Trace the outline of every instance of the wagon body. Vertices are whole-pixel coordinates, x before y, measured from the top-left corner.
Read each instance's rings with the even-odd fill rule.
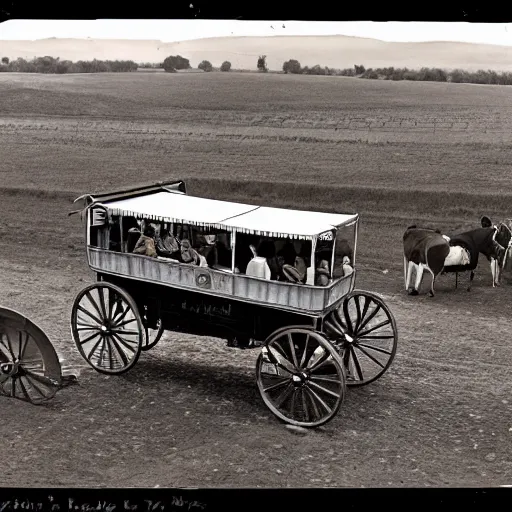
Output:
[[[354,291],[356,275],[355,261],[359,218],[358,214],[334,214],[264,207],[188,196],[184,181],[175,181],[107,193],[83,196],[88,266],[97,274],[97,283],[87,287],[79,293],[73,306],[71,326],[74,339],[81,354],[97,370],[104,373],[122,373],[135,365],[141,351],[150,349],[158,342],[164,331],[182,332],[226,339],[231,347],[262,347],[257,364],[258,385],[265,403],[279,419],[298,425],[316,426],[327,422],[335,415],[343,400],[346,385],[361,385],[375,380],[387,370],[396,352],[397,333],[393,315],[379,297],[369,292]],[[142,225],[155,224],[178,240],[183,251],[186,241],[216,236],[214,259],[199,258],[188,264],[184,257],[138,254],[133,253],[133,238],[144,241]],[[271,261],[278,261],[275,252],[263,254],[264,247],[282,247],[279,277],[270,273]],[[356,347],[378,366],[365,374],[356,354]],[[271,385],[264,379],[285,379]],[[392,331],[382,334],[379,330],[386,327]],[[376,340],[388,347],[375,346]]]

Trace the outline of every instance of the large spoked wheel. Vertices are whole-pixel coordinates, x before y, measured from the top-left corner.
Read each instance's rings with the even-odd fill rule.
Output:
[[[270,336],[257,359],[256,370],[258,387],[264,401],[274,415],[285,422],[296,426],[307,427],[317,427],[330,421],[337,413],[345,397],[346,385],[343,363],[336,350],[322,333],[303,327],[290,327],[276,331]]]
[[[61,386],[62,382],[61,368],[58,356],[51,342],[43,331],[26,317],[15,311],[5,308],[0,308],[0,394],[27,401],[33,404],[42,404],[53,398]]]
[[[102,374],[121,374],[132,368],[139,358],[145,339],[144,326],[136,304],[129,294],[117,286],[107,282],[98,282],[84,288],[75,299],[72,310],[71,326],[73,338],[80,353],[90,366]]]
[[[141,348],[142,351],[147,351],[154,347],[160,340],[163,334],[164,330],[163,324],[160,318],[157,319],[156,329],[148,327],[147,322],[147,309],[145,306],[142,320],[143,320],[144,329],[145,333],[145,340]]]
[[[333,344],[338,348],[347,372],[347,386],[361,386],[373,382],[385,373],[394,359],[397,347],[397,329],[394,317],[390,310],[379,296],[373,293],[362,291],[353,291],[346,296],[342,305],[338,310],[334,310],[325,320],[325,332]]]

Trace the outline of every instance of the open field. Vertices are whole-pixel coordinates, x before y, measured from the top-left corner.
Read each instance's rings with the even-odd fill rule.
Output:
[[[49,76],[5,73],[0,76],[0,245],[2,304],[26,314],[45,330],[61,355],[81,369],[80,386],[66,388],[45,408],[3,398],[0,426],[5,486],[291,486],[492,486],[512,483],[511,282],[492,290],[489,266],[482,257],[471,294],[455,288],[453,275],[440,277],[435,298],[407,296],[403,290],[401,236],[408,224],[423,223],[439,227],[448,234],[478,225],[482,213],[497,219],[511,215],[512,88],[495,86],[369,81],[341,77],[235,74],[174,74],[154,73]],[[277,421],[260,399],[253,374],[257,352],[227,349],[221,341],[167,333],[159,345],[141,357],[136,367],[122,377],[104,377],[85,366],[71,340],[69,322],[72,299],[94,277],[85,264],[82,228],[77,218],[67,216],[73,198],[86,192],[170,178],[186,179],[191,194],[253,203],[361,213],[357,287],[380,293],[394,312],[399,330],[399,349],[393,366],[380,380],[361,389],[350,389],[340,415],[324,427],[299,437]]]

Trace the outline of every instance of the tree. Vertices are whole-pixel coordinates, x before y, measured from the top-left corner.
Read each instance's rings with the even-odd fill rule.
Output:
[[[264,72],[268,71],[266,64],[266,55],[265,55],[258,57],[257,66],[258,70]]]
[[[283,70],[285,73],[300,74],[301,72],[301,66],[299,62],[296,60],[292,59],[283,63]]]
[[[3,64],[8,65],[9,63],[9,58],[7,57],[3,57],[1,60]]]
[[[187,69],[191,68],[191,66],[188,59],[184,58],[179,55],[175,56],[170,56],[165,59],[163,63],[163,67],[166,72],[174,72],[181,69]]]
[[[220,70],[224,72],[230,71],[231,67],[231,63],[228,61],[224,61],[221,66]]]
[[[198,65],[198,69],[200,69],[204,71],[205,72],[211,72],[213,69],[212,63],[206,60],[204,60]]]

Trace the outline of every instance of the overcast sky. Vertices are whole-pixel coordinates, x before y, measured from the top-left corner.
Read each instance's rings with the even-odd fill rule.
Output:
[[[431,41],[456,41],[493,44],[512,46],[512,24],[441,23],[427,22],[323,22],[288,21],[199,20],[14,20],[10,20],[0,24],[0,40],[32,40],[52,37],[63,38],[128,39],[149,39],[170,42],[181,41],[209,37],[234,36],[307,35],[345,35],[367,37],[388,41],[406,42]]]

